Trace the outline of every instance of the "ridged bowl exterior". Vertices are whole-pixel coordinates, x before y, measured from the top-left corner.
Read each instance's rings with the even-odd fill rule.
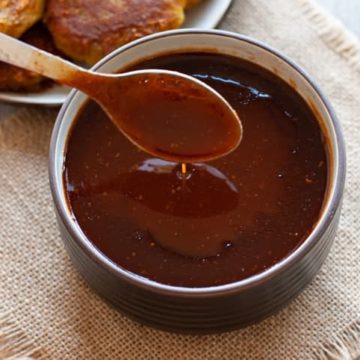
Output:
[[[62,237],[67,251],[72,261],[91,287],[126,315],[144,324],[165,330],[186,333],[207,333],[230,330],[236,328],[245,326],[258,321],[272,314],[280,309],[297,295],[315,276],[326,258],[334,239],[339,218],[340,211],[337,211],[327,230],[321,237],[311,251],[307,254],[294,266],[272,278],[268,281],[245,291],[235,292],[214,297],[201,297],[200,298],[164,295],[144,289],[122,281],[114,274],[95,261],[84,252],[69,233],[58,216],[58,220]]]
[[[278,267],[265,274],[226,286],[192,289],[160,285],[119,268],[103,256],[95,247],[88,245],[74,226],[70,212],[62,194],[63,190],[59,172],[56,168],[62,160],[57,153],[61,136],[59,128],[66,115],[66,109],[74,100],[75,91],[70,95],[59,115],[54,131],[50,151],[50,182],[60,230],[66,249],[73,263],[93,289],[126,315],[142,323],[164,330],[185,333],[207,333],[223,331],[245,326],[258,321],[272,314],[280,309],[296,296],[316,275],[326,258],[334,239],[339,219],[345,175],[345,152],[340,128],[333,110],[320,90],[311,82],[326,111],[334,129],[332,136],[326,136],[337,151],[336,169],[332,169],[335,175],[332,180],[334,189],[321,224],[315,227],[305,246],[296,250],[293,255],[281,262]],[[235,34],[218,31],[197,31],[190,30],[168,32],[147,38],[138,42],[150,42],[162,37],[201,35],[207,36],[230,37],[235,40],[249,42],[289,63],[303,76],[310,81],[303,71],[288,59],[269,47],[254,40]],[[121,49],[102,60],[103,64],[112,59]],[[128,46],[137,47],[137,43]],[[328,155],[335,157],[335,153]]]

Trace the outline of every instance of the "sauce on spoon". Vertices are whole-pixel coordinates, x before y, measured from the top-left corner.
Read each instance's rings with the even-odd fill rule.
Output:
[[[221,96],[209,87],[184,75],[163,71],[138,71],[120,78],[116,76],[93,75],[90,80],[87,75],[73,76],[67,80],[68,84],[84,91],[97,101],[103,108],[117,127],[136,145],[149,154],[167,160],[185,163],[192,162],[208,161],[224,156],[236,148],[241,141],[242,129],[238,115]]]

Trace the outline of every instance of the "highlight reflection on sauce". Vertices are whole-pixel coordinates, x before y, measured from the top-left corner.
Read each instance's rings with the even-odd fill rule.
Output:
[[[154,158],[146,160],[132,167],[130,171],[105,183],[100,183],[93,187],[84,189],[80,192],[72,191],[79,196],[88,193],[102,195],[105,191],[109,200],[119,195],[127,205],[133,219],[142,230],[147,230],[157,243],[170,250],[186,256],[203,257],[214,256],[222,251],[223,244],[233,241],[237,232],[230,228],[219,234],[217,229],[220,225],[238,205],[238,196],[236,186],[222,173],[218,169],[206,164],[188,164],[186,173],[182,174],[182,165],[176,163]],[[211,195],[207,192],[211,188]]]
[[[230,227],[219,235],[218,228],[220,223],[224,222],[229,212],[235,211],[238,201],[237,190],[235,186],[227,177],[214,167],[204,164],[195,164],[187,165],[187,173],[183,175],[181,169],[182,165],[157,159],[148,159],[136,166],[125,177],[121,189],[122,193],[133,201],[132,214],[143,229],[147,229],[153,238],[165,248],[186,256],[201,257],[214,256],[222,251],[223,244],[234,240],[236,233]],[[211,189],[210,195],[207,189]]]

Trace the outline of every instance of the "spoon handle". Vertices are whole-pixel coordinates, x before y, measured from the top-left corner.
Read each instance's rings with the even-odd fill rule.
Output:
[[[7,35],[0,33],[0,60],[7,63],[35,72],[62,83],[67,83],[67,79],[78,73],[83,71],[80,67],[58,57],[27,44]]]

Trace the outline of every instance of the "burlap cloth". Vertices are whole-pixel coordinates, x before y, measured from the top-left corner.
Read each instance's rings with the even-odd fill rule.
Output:
[[[330,98],[338,114],[345,133],[348,155],[348,176],[341,223],[334,247],[319,275],[305,291],[283,311],[261,323],[239,331],[211,336],[181,336],[157,331],[134,323],[111,308],[90,290],[72,266],[64,250],[56,224],[48,183],[47,162],[49,138],[57,111],[22,107],[10,108],[0,104],[0,358],[29,356],[35,359],[252,359],[360,359],[360,224],[359,220],[360,200],[360,45],[343,27],[308,0],[236,0],[220,27],[258,38],[280,49],[301,64],[318,82]]]

